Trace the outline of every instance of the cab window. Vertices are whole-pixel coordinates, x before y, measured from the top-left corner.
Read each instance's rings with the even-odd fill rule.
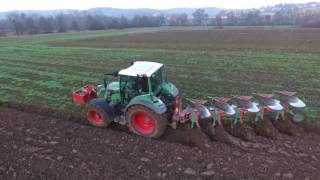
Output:
[[[163,81],[163,75],[162,77],[163,72],[163,68],[160,69],[153,74],[152,73],[150,80],[151,78],[151,83],[152,91],[156,93],[157,92],[160,90],[161,85]]]

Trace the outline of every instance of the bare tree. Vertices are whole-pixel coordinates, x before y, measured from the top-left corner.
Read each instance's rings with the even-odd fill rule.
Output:
[[[39,33],[38,30],[38,28],[36,24],[35,17],[31,16],[30,16],[26,18],[26,22],[25,24],[26,30],[28,34],[35,34]]]
[[[68,20],[67,15],[61,14],[60,14],[56,16],[56,23],[58,32],[66,32],[68,29],[68,24],[70,24],[66,21]]]
[[[50,33],[54,32],[54,27],[53,22],[54,22],[53,18],[46,18],[42,16],[42,18],[41,16],[38,22],[38,31],[42,33]]]
[[[23,35],[25,30],[25,25],[23,19],[24,21],[25,15],[26,14],[20,14],[12,13],[14,14],[10,14],[7,16],[8,22],[9,20],[9,25],[11,26],[14,31],[16,35]]]
[[[184,26],[188,25],[188,15],[184,13],[183,14],[179,14],[171,15],[169,21],[169,25],[172,26]]]
[[[193,14],[193,24],[197,26],[207,25],[207,23],[209,16],[205,11],[204,9],[197,9]]]
[[[73,19],[71,27],[71,29],[75,31],[79,31],[80,29],[78,21],[75,19]]]
[[[7,22],[5,20],[1,20],[0,23],[0,36],[5,36],[6,34],[6,28]]]

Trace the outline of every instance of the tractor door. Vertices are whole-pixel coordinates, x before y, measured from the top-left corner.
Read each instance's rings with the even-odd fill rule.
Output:
[[[146,94],[149,92],[148,89],[148,79],[147,77],[135,76],[120,76],[120,88],[121,100],[123,104],[128,104],[132,98],[133,98],[140,95]]]

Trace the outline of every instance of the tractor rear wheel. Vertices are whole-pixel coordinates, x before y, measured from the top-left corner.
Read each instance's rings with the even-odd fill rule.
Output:
[[[92,99],[88,104],[86,108],[87,108],[87,119],[91,125],[95,126],[96,127],[102,127],[100,128],[108,127],[112,121],[110,115],[108,113],[110,110],[108,105],[106,101],[102,99]]]
[[[135,105],[131,107],[130,107],[126,113],[126,120],[128,124],[130,131],[136,134],[144,137],[153,138],[159,138],[164,132],[166,128],[167,124],[167,120],[165,114],[157,114],[148,108],[144,106],[140,105]]]

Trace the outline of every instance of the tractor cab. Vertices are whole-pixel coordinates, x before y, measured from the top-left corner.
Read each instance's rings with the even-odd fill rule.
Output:
[[[119,84],[121,100],[124,104],[128,103],[135,97],[144,95],[155,96],[161,91],[162,85],[165,81],[164,67],[163,64],[152,62],[141,61],[137,61],[131,66],[127,68],[122,70],[119,72],[120,80]]]
[[[118,72],[116,71],[105,75],[111,75],[120,79],[114,82],[107,83],[105,79],[104,85],[98,85],[96,89],[97,97],[106,99],[109,102],[120,103],[125,106],[133,99],[139,97],[147,97],[153,101],[153,96],[157,96],[163,88],[168,89],[166,85],[165,79],[164,65],[159,63],[143,61],[137,61],[127,68],[122,70]]]

